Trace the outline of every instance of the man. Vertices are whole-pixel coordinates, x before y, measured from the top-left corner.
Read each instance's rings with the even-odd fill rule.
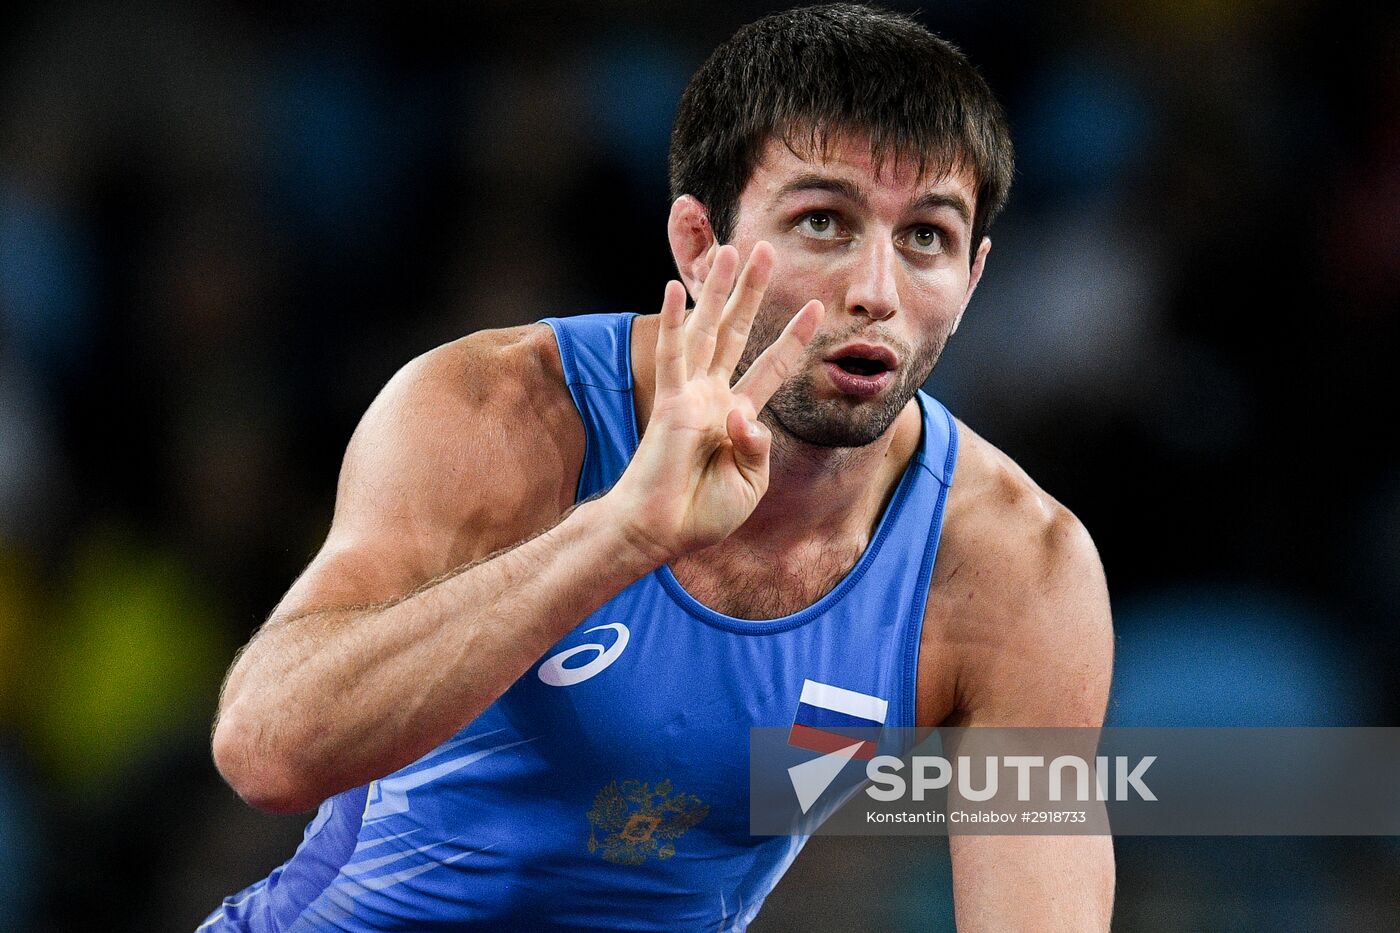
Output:
[[[321,807],[295,857],[267,879],[228,901],[204,924],[210,930],[744,929],[800,847],[802,839],[748,835],[748,729],[788,725],[813,697],[856,697],[884,725],[1100,725],[1112,666],[1110,622],[1102,571],[1086,531],[1009,460],[918,391],[968,305],[991,248],[984,232],[1005,199],[1012,168],[1008,134],[994,97],[959,53],[903,16],[845,5],[778,13],[738,31],[694,77],[681,103],[672,144],[673,205],[667,230],[681,281],[668,283],[659,316],[590,316],[468,336],[409,363],[384,389],[349,442],[328,541],[229,671],[212,746],[219,771],[249,803],[278,813]],[[958,923],[966,931],[1106,929],[1112,902],[1112,847],[1106,837],[955,836],[951,841]]]

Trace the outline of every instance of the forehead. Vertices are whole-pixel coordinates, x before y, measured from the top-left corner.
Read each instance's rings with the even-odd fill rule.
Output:
[[[740,207],[761,210],[776,204],[792,194],[793,182],[806,177],[817,176],[847,183],[849,187],[859,190],[872,207],[898,210],[917,203],[931,195],[957,198],[964,202],[970,219],[975,203],[977,183],[972,169],[955,161],[950,168],[936,160],[922,173],[914,158],[898,158],[889,153],[881,160],[873,154],[869,136],[858,133],[832,134],[821,147],[801,140],[791,145],[776,137],[767,138],[748,182],[740,197]]]

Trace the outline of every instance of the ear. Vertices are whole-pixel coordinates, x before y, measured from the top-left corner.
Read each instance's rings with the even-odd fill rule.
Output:
[[[979,245],[976,256],[972,264],[967,289],[961,307],[949,333],[950,337],[955,333],[959,326],[983,273],[986,259],[991,249],[991,242],[988,237],[984,237]]]
[[[707,209],[694,197],[687,194],[680,197],[673,203],[668,222],[668,238],[675,263],[682,282],[694,300],[710,270],[717,244],[709,221]]]

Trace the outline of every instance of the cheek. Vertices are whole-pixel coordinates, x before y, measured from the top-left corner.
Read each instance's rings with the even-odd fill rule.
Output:
[[[768,288],[753,322],[749,344],[750,349],[760,352],[777,339],[793,316],[812,296],[799,296],[794,290],[772,283]]]
[[[911,316],[918,316],[931,325],[949,327],[961,311],[967,284],[967,275],[958,275],[955,270],[942,269],[928,277],[911,279],[904,303]]]
[[[777,251],[775,255],[774,282],[779,283],[787,279],[800,283],[810,289],[825,284],[841,274],[840,264],[831,256],[812,250],[795,249]]]
[[[827,257],[815,256],[798,251],[794,253],[776,255],[772,279],[765,295],[763,305],[765,313],[781,316],[782,320],[777,326],[779,331],[791,317],[808,302],[815,299],[823,302],[828,317],[819,330],[828,330],[842,309],[838,306],[844,293],[841,280],[841,271]]]

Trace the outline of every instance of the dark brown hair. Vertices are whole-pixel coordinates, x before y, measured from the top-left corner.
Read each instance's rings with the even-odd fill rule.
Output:
[[[714,234],[721,243],[731,238],[739,198],[769,137],[780,139],[794,151],[823,152],[832,133],[855,130],[869,135],[877,171],[885,159],[913,159],[920,173],[946,174],[970,168],[977,184],[971,255],[1006,201],[1013,173],[1013,150],[1003,111],[986,82],[960,51],[907,16],[872,7],[836,3],[774,13],[745,26],[717,48],[692,78],[682,97],[671,137],[670,174],[672,199],[688,193],[705,205]]]

